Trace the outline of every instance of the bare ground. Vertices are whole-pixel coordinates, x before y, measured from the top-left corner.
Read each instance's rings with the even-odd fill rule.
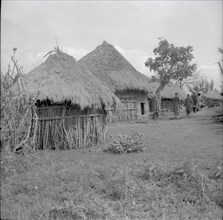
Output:
[[[223,153],[222,149],[223,139],[223,129],[222,124],[215,123],[212,118],[215,113],[214,109],[204,109],[204,110],[195,114],[187,118],[182,113],[179,120],[173,120],[170,116],[170,120],[156,121],[158,122],[151,121],[146,124],[135,124],[129,125],[109,126],[109,134],[115,134],[119,133],[126,134],[130,133],[132,129],[137,130],[144,134],[144,143],[146,147],[146,151],[140,155],[145,155],[152,159],[170,160],[173,162],[191,161],[196,162],[213,163],[222,159]]]
[[[153,160],[170,161],[174,164],[181,164],[188,161],[201,164],[212,164],[217,162],[215,161],[222,161],[223,155],[222,147],[223,141],[223,129],[222,124],[213,121],[212,117],[215,113],[213,109],[204,109],[204,110],[195,114],[188,118],[183,115],[182,113],[179,120],[172,120],[171,115],[169,119],[154,121],[149,121],[146,123],[129,123],[110,125],[108,128],[108,139],[113,140],[114,136],[118,134],[131,134],[132,130],[138,131],[144,134],[144,142],[146,149],[143,153],[119,155],[106,154],[96,149],[89,150],[87,149],[72,152],[63,152],[67,157],[79,160],[85,160],[89,162],[98,163],[106,165],[111,164],[126,164],[126,162],[136,161],[145,158]],[[53,157],[61,157],[61,152],[56,152]],[[105,146],[110,143],[106,143]]]

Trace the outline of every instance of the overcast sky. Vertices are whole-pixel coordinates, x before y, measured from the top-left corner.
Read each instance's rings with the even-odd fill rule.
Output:
[[[222,1],[112,1],[33,1],[12,1],[8,0],[2,2],[1,15],[1,60],[4,68],[10,61],[13,46],[17,48],[17,58],[21,66],[23,66],[24,72],[28,72],[45,60],[42,57],[56,46],[55,36],[59,46],[65,52],[73,56],[78,60],[83,56],[98,46],[105,40],[109,43],[113,44],[131,63],[136,69],[145,74],[150,75],[149,69],[144,66],[144,62],[153,55],[153,50],[159,43],[158,37],[163,37],[177,46],[186,46],[191,45],[194,49],[193,53],[202,75],[214,79],[217,89],[221,83],[220,75],[217,63],[221,58],[217,48],[222,46]]]

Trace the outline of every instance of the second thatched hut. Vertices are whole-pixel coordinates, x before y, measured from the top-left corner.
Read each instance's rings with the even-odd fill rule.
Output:
[[[104,41],[101,45],[78,61],[80,65],[86,68],[95,76],[102,81],[104,85],[108,86],[119,98],[122,104],[121,111],[116,113],[113,108],[107,108],[106,110],[108,115],[106,120],[109,122],[113,122],[130,120],[134,120],[148,114],[149,110],[148,98],[147,98],[149,87],[147,82],[149,78],[139,72],[116,50],[114,46]]]
[[[208,91],[207,93],[203,93],[202,95],[202,99],[203,103],[209,107],[219,106],[223,104],[223,97],[217,89],[213,89],[215,90]]]
[[[165,86],[163,90],[161,92],[161,109],[167,112],[173,112],[173,99],[175,95],[175,93],[178,93],[178,95],[181,101],[185,100],[186,98],[186,94],[184,90],[182,89],[177,85],[173,83],[169,83],[171,84]],[[149,84],[150,88],[152,88],[153,92],[148,94],[149,103],[150,107],[151,110],[152,108],[152,99],[156,91],[156,90],[159,86],[159,82],[152,82],[150,83]]]

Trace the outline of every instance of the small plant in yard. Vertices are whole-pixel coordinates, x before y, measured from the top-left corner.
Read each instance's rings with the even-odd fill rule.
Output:
[[[108,152],[116,154],[126,153],[139,152],[143,152],[145,148],[143,144],[143,134],[139,132],[135,131],[132,131],[132,135],[122,135],[118,134],[116,138],[108,147],[109,148],[104,149],[105,152]]]

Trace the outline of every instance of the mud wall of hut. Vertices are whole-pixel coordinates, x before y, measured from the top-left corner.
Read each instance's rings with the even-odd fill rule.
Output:
[[[163,99],[162,97],[161,104],[161,108],[167,112],[173,112],[173,99]]]
[[[142,92],[126,91],[122,91],[124,92],[117,92],[116,94],[119,98],[121,101],[121,109],[115,111],[113,108],[107,109],[106,108],[107,116],[107,122],[109,123],[114,122],[127,121],[131,121],[135,120],[139,118],[143,115],[148,115],[149,111],[149,105],[146,93]]]
[[[165,111],[166,112],[173,112],[173,99],[163,98],[161,100],[161,109]],[[149,101],[149,108],[151,111],[152,107],[152,99],[147,100]],[[181,101],[181,105],[183,101],[181,99],[180,103]]]
[[[61,149],[65,150],[72,149],[76,149],[80,148],[89,147],[100,142],[105,139],[106,131],[106,115],[102,112],[82,111],[76,107],[68,106],[51,106],[49,107],[37,107],[33,115],[31,139],[36,149],[54,149],[56,150]]]

